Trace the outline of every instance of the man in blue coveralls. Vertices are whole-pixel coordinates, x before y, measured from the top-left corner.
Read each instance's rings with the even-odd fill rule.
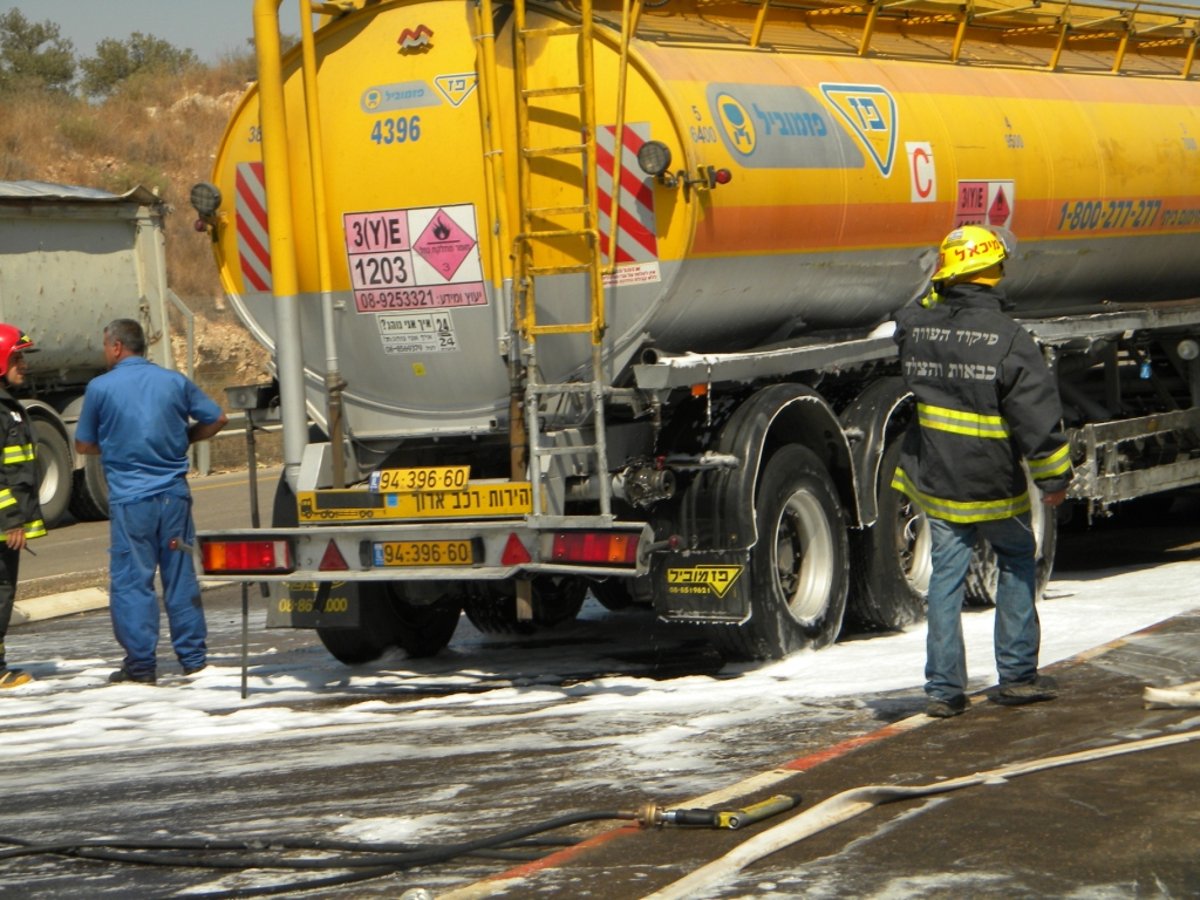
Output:
[[[216,435],[229,421],[218,405],[185,376],[145,360],[146,338],[140,323],[129,319],[116,319],[104,329],[103,347],[109,371],[89,382],[76,431],[76,450],[83,454],[100,455],[108,485],[110,514],[110,610],[115,635],[126,654],[121,668],[111,674],[109,681],[154,684],[157,679],[156,653],[159,636],[159,611],[154,586],[155,569],[160,570],[172,645],[186,676],[202,670],[206,664],[206,624],[192,557],[186,548],[195,541],[190,492],[186,479],[189,469],[188,446]]]

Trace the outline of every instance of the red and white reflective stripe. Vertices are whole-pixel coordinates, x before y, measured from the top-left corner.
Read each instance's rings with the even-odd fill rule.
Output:
[[[237,227],[237,241],[241,272],[247,287],[262,291],[270,291],[272,286],[271,265],[264,171],[262,162],[237,163],[235,182],[236,198],[235,211]]]
[[[655,225],[652,180],[637,166],[637,151],[649,139],[650,123],[630,123],[624,128],[617,232],[616,236],[615,261],[619,264],[654,261],[658,255]],[[609,244],[615,146],[615,126],[600,127],[597,137],[598,198],[599,202],[601,245],[606,254]]]

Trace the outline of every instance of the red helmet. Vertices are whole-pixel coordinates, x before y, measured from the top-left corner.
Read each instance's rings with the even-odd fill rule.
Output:
[[[9,367],[9,362],[14,351],[27,351],[34,349],[34,343],[31,338],[20,329],[10,324],[0,323],[0,376],[8,375]]]

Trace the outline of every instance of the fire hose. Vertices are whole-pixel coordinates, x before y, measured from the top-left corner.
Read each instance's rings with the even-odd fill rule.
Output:
[[[683,900],[732,876],[759,859],[885,803],[947,792],[983,784],[996,784],[1015,777],[1054,768],[1099,760],[1121,755],[1185,743],[1200,739],[1200,730],[1134,741],[1063,755],[1006,765],[998,768],[933,784],[912,786],[870,785],[852,789],[830,797],[787,821],[751,838],[732,851],[658,891],[646,896],[642,900]],[[1200,682],[1182,687],[1198,688]]]
[[[529,839],[571,825],[600,820],[632,820],[642,827],[671,825],[737,829],[795,807],[798,797],[778,795],[736,810],[667,809],[650,803],[637,810],[602,810],[574,813],[467,841],[432,844],[373,843],[268,837],[245,840],[221,840],[206,838],[176,838],[163,840],[97,839],[70,839],[40,843],[0,834],[0,866],[22,858],[56,856],[136,865],[225,870],[333,870],[338,873],[299,881],[203,891],[191,890],[187,896],[209,900],[285,894],[357,883],[415,868],[472,856],[526,863],[544,856],[548,848],[556,850],[576,842],[570,839],[536,842]],[[323,856],[296,856],[295,851],[320,851]],[[410,898],[419,896],[420,889],[413,889]]]

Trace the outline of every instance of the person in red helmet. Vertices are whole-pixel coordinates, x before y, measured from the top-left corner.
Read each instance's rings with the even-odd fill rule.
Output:
[[[0,433],[3,437],[0,461],[0,688],[11,688],[32,680],[26,671],[7,667],[5,638],[12,614],[17,586],[21,551],[29,540],[44,536],[46,532],[38,499],[40,479],[36,463],[36,446],[26,411],[10,391],[24,385],[26,366],[24,355],[34,350],[34,343],[21,329],[9,324],[0,324]]]

